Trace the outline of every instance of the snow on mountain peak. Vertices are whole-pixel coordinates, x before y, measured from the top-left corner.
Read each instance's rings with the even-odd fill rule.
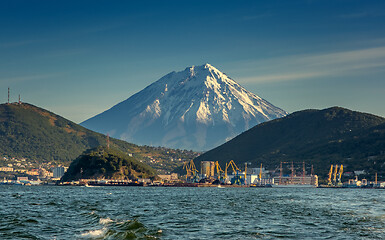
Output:
[[[149,144],[180,148],[199,150],[206,150],[220,144],[259,123],[286,115],[287,113],[254,94],[248,91],[226,75],[207,63],[203,65],[187,67],[184,71],[169,73],[141,91],[103,113],[96,116],[84,122],[83,125],[99,132],[108,133],[114,137],[140,144]]]

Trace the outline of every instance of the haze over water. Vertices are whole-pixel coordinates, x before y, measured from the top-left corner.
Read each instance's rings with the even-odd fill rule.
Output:
[[[275,239],[279,238],[288,239],[385,239],[385,199],[383,190],[363,189],[317,189],[251,188],[162,188],[140,187],[68,187],[46,186],[0,186],[0,239],[7,239]]]

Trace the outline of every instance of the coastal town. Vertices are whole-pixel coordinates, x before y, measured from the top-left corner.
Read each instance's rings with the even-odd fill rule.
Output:
[[[245,164],[245,169],[241,170],[234,162],[226,163],[226,167],[223,171],[217,162],[207,161],[202,161],[199,172],[192,161],[185,162],[183,168],[185,174],[172,173],[171,172],[159,174],[157,179],[146,179],[142,178],[134,179],[79,179],[78,181],[64,182],[60,182],[61,178],[68,169],[66,166],[58,165],[53,162],[41,163],[23,158],[14,158],[2,157],[0,161],[0,184],[5,185],[59,185],[92,186],[153,186],[176,187],[281,187],[289,187],[354,188],[385,188],[385,182],[375,180],[369,181],[361,176],[365,176],[365,170],[359,170],[351,172],[343,172],[343,165],[331,165],[328,178],[323,181],[324,184],[319,184],[317,175],[311,169],[308,173],[304,163],[302,171],[295,171],[293,165],[291,171],[284,173],[282,166],[273,170],[268,170],[261,166],[260,168],[247,168],[247,164]]]
[[[24,158],[16,158],[2,157],[0,160],[0,183],[3,184],[31,185],[46,184],[54,184],[61,178],[68,167],[67,167],[50,162],[43,163],[31,160]]]

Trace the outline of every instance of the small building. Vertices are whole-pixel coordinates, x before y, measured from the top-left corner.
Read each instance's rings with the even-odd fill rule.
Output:
[[[0,167],[0,171],[7,172],[13,172],[14,169],[11,167]]]
[[[35,169],[33,169],[31,170],[26,172],[27,175],[36,176],[40,175],[39,174],[39,171]]]
[[[144,183],[149,184],[151,183],[151,179],[139,178],[138,179],[139,184],[140,183]]]
[[[175,173],[172,173],[168,175],[157,175],[164,181],[171,182],[178,181],[179,179],[179,174]]]
[[[259,178],[259,174],[257,175],[247,175],[247,179],[246,181],[248,185],[252,184],[263,185],[269,185],[274,184],[274,180],[273,178],[269,178],[263,177],[260,179]]]
[[[360,170],[358,171],[354,171],[354,174],[357,175],[362,175],[366,174],[365,170]]]

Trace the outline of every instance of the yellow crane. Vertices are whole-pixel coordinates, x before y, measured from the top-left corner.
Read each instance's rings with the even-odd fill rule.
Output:
[[[186,170],[186,178],[191,177],[191,171],[190,167],[189,162],[184,162],[183,167],[184,170]]]
[[[245,167],[244,178],[245,186],[247,183],[246,184],[247,175],[247,163],[245,163]]]
[[[239,173],[240,171],[240,169],[238,168],[233,160],[232,160],[227,164],[226,162],[225,173],[225,179],[227,179],[227,169],[231,166],[234,173],[236,174],[238,170]]]
[[[338,182],[341,182],[341,180],[343,172],[343,165],[341,164],[339,171]]]
[[[331,165],[328,176],[328,183],[330,186],[332,182],[331,182],[333,171],[333,165]]]
[[[338,170],[338,165],[335,165],[335,167],[333,175],[333,182],[336,183],[337,174]]]
[[[194,163],[193,160],[191,160],[189,161],[184,163],[183,168],[184,169],[186,170],[186,178],[188,178],[192,176],[194,176],[195,177],[197,172],[198,172]]]
[[[196,173],[200,172],[197,170],[193,160],[191,160],[190,163],[190,169],[194,177],[196,176]]]
[[[217,160],[215,163],[218,179],[219,180],[221,180],[221,173],[225,172],[221,169],[221,168]]]

